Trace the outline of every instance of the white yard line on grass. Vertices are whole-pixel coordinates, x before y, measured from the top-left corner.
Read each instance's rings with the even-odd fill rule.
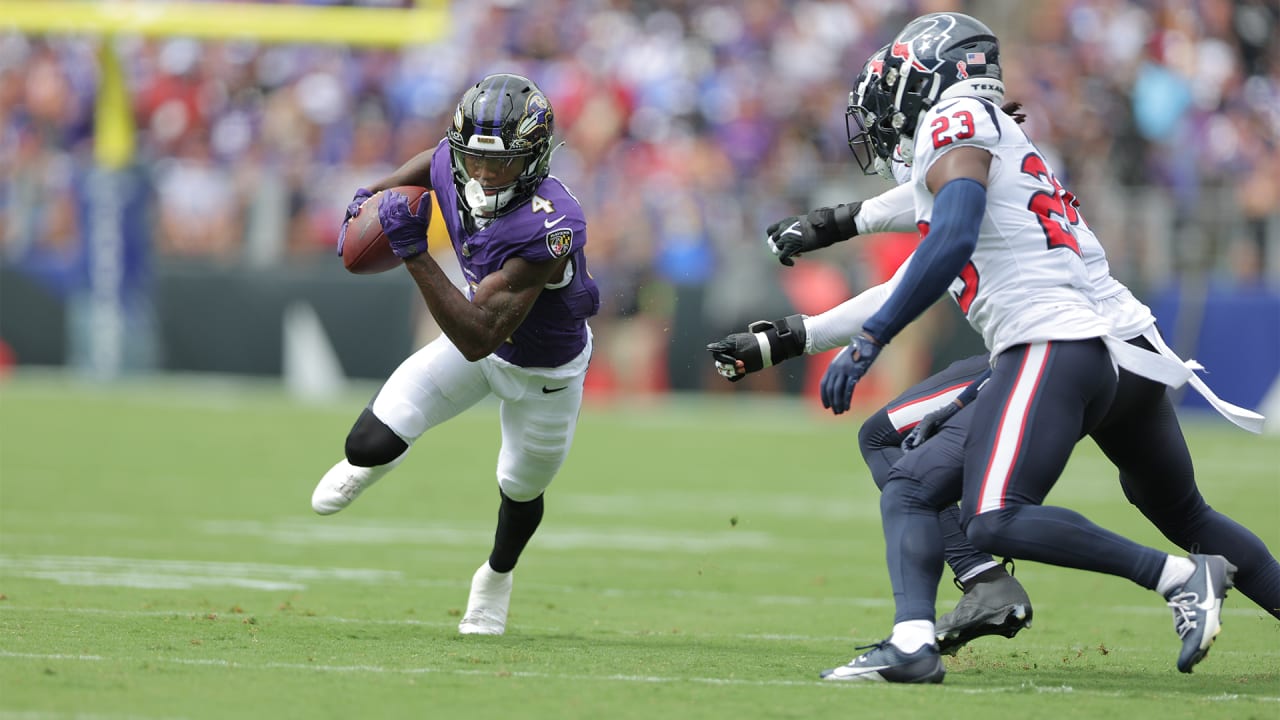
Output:
[[[426,526],[418,522],[381,521],[365,523],[347,521],[317,523],[292,520],[269,522],[224,520],[201,523],[200,530],[211,535],[243,537],[259,537],[272,542],[295,545],[338,544],[404,544],[416,546],[483,547],[492,541],[493,529],[487,525],[451,526],[436,524]],[[697,554],[724,550],[777,548],[781,545],[775,537],[767,533],[735,529],[702,532],[690,531],[664,531],[646,527],[615,526],[596,528],[565,526],[545,529],[537,535],[539,547],[558,550],[599,549]]]
[[[193,659],[158,656],[144,657],[23,653],[0,650],[0,658],[58,661],[105,662],[121,665],[157,662],[178,665],[213,667],[254,671],[273,670],[296,670],[342,674],[353,673],[412,675],[438,674],[443,675],[571,681],[576,682],[624,682],[654,684],[697,684],[723,686],[773,687],[823,687],[838,688],[875,686],[879,683],[835,683],[818,680],[755,680],[731,678],[677,677],[639,675],[591,675],[499,670],[473,670],[439,667],[415,667],[399,668],[374,665],[328,665],[276,662],[250,663],[220,659]],[[1066,693],[1102,697],[1132,697],[1133,693],[1064,686],[1041,687],[1028,682],[1001,687],[973,688],[940,687],[940,691],[976,695],[1032,692],[1039,693]],[[1245,701],[1280,702],[1280,696],[1245,696],[1225,694],[1213,697],[1214,701],[1227,702]],[[1169,693],[1164,695],[1183,695],[1199,698],[1195,693]]]
[[[306,582],[322,581],[355,582],[366,584],[399,584],[404,582],[403,575],[397,571],[342,568],[320,568],[256,563],[122,558],[106,556],[44,556],[0,555],[0,570],[9,575],[55,581],[63,585],[124,587],[159,589],[189,589],[197,587],[229,587],[273,591],[296,591],[306,589]]]
[[[20,710],[20,711],[0,709],[0,720],[181,720],[184,716],[155,716],[131,714],[114,714],[88,713],[79,711],[67,712]]]
[[[7,575],[53,581],[64,585],[122,587],[161,589],[190,589],[198,587],[230,587],[269,591],[299,591],[308,589],[309,584],[326,582],[357,583],[371,586],[466,588],[469,584],[466,578],[443,580],[407,577],[399,571],[355,568],[330,568],[256,563],[144,559],[103,556],[44,556],[0,555],[0,571]],[[740,603],[748,600],[757,604],[784,606],[891,607],[893,601],[886,597],[784,595],[670,588],[585,588],[581,586],[521,582],[525,591],[579,595],[587,593],[610,598],[643,597],[664,597]],[[1096,609],[1119,614],[1153,615],[1168,613],[1163,605],[1154,603],[1149,606],[1107,606]],[[1235,606],[1222,609],[1223,617],[1254,617],[1262,611],[1243,600],[1237,600]],[[1037,602],[1037,609],[1052,610],[1053,604]]]
[[[101,608],[66,608],[20,607],[0,605],[0,616],[10,613],[89,615],[126,618],[133,617],[162,617],[187,618],[204,622],[224,615],[230,618],[253,617],[261,622],[270,622],[274,620],[294,620],[324,624],[337,624],[442,628],[452,632],[456,625],[454,620],[431,621],[414,619],[354,618],[335,616],[308,615],[295,612],[282,612],[266,617],[251,612],[239,613],[226,613],[207,610],[120,610]],[[852,643],[861,639],[846,635],[817,635],[754,633],[724,633],[689,631],[674,633],[644,630],[602,630],[598,628],[591,634],[601,635],[644,636],[666,635],[702,639],[728,639],[770,642],[811,642]],[[1096,647],[1077,644],[1063,645],[1045,644],[1027,640],[1024,633],[1007,648],[1011,651],[1073,652],[1077,651],[1092,652]],[[523,635],[581,633],[578,629],[553,626],[521,624],[519,632]],[[1219,648],[1212,651],[1215,656],[1236,655],[1247,657],[1280,657],[1280,648],[1260,651],[1243,651]],[[1109,651],[1121,651],[1122,647],[1110,647]]]

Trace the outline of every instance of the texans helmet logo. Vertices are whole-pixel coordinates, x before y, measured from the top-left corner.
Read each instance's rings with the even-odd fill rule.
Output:
[[[939,14],[935,17],[921,18],[917,27],[911,28],[909,32],[896,39],[892,46],[891,55],[908,63],[915,69],[930,73],[936,72],[945,62],[940,56],[939,50],[949,46],[956,23],[955,18],[947,14]]]

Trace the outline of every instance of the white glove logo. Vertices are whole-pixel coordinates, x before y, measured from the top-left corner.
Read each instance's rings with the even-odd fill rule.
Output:
[[[797,220],[785,230],[778,234],[779,238],[784,235],[793,234],[802,237],[802,233],[799,229],[800,220]],[[775,242],[773,236],[770,235],[765,238],[770,251],[776,256],[782,252]]]

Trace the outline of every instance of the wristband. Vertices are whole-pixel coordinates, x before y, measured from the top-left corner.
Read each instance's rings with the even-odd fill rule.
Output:
[[[814,237],[821,247],[827,247],[835,243],[846,240],[858,234],[856,216],[862,203],[857,202],[829,207],[818,208],[808,213],[806,218],[813,230]]]
[[[841,241],[858,235],[856,219],[862,204],[861,200],[851,203],[838,205],[834,208],[832,217],[835,229],[839,233]]]
[[[747,330],[755,336],[759,346],[763,367],[769,367],[794,357],[804,354],[806,333],[803,321],[803,315],[795,314],[773,322],[759,321],[751,324]]]

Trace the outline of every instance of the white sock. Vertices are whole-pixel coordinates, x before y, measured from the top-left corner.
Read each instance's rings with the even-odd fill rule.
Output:
[[[934,622],[926,620],[911,620],[895,624],[889,642],[906,653],[913,653],[922,647],[936,642]]]
[[[1195,564],[1190,558],[1168,555],[1155,590],[1165,597],[1176,588],[1184,584],[1195,571]]]
[[[962,584],[975,577],[984,571],[998,566],[998,563],[994,561],[988,561],[974,568],[967,572],[962,576],[958,577],[958,581]]]

